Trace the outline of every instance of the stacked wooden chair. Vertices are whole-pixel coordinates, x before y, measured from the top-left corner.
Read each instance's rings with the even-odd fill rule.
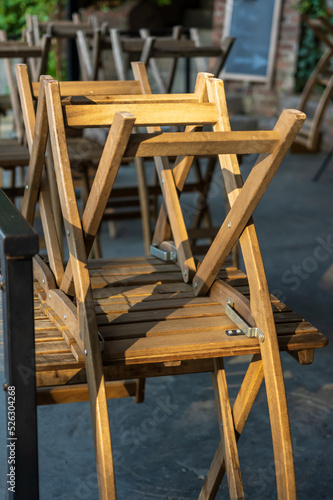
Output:
[[[80,64],[81,77],[84,81],[97,79],[100,74],[102,53],[106,49],[110,51],[111,47],[118,79],[125,82],[127,78],[127,65],[125,53],[133,57],[134,53],[147,66],[151,68],[153,80],[157,85],[158,92],[169,93],[173,84],[179,58],[194,59],[201,69],[205,66],[204,58],[213,57],[215,61],[213,75],[218,76],[227,58],[234,41],[232,37],[225,38],[220,47],[201,46],[197,29],[190,29],[190,39],[184,38],[184,28],[178,25],[173,28],[170,36],[153,37],[148,30],[142,29],[139,38],[124,36],[116,29],[111,29],[108,37],[109,26],[105,23],[99,26],[93,17],[89,23],[82,23],[78,15],[74,13],[72,22],[49,23],[48,35],[71,36],[76,33],[76,40]],[[117,232],[113,221],[140,218],[142,222],[143,237],[145,252],[149,253],[151,234],[151,221],[155,214],[160,192],[155,175],[152,182],[148,182],[143,162],[136,158],[135,163],[138,180],[138,186],[131,186],[124,191],[118,189],[113,191],[113,199],[107,214],[110,221],[110,236]],[[192,207],[192,227],[189,235],[195,254],[200,254],[207,249],[207,244],[216,233],[218,228],[213,225],[207,200],[209,185],[214,173],[216,162],[215,158],[210,158],[206,168],[202,169],[197,161],[193,167],[194,181],[186,183],[183,189],[188,192],[195,192],[199,201],[197,205]],[[36,16],[28,16],[27,22],[36,44],[39,39],[40,25],[45,32],[45,26],[39,23]],[[158,64],[158,60],[166,59],[170,61],[170,68],[165,82],[162,77]],[[232,253],[233,262],[238,265],[238,254],[236,246]],[[84,175],[85,192],[89,189],[88,176]],[[94,249],[97,257],[101,255],[97,241]],[[146,86],[145,92],[151,93],[151,85]],[[87,171],[83,165],[83,172]]]
[[[293,110],[284,110],[273,131],[231,132],[222,81],[200,73],[194,94],[165,96],[122,96],[118,99],[91,95],[85,101],[62,98],[61,85],[50,77],[42,77],[39,89],[35,133],[31,135],[31,158],[23,213],[31,223],[38,198],[44,197],[43,163],[48,133],[50,137],[56,177],[70,258],[66,266],[57,262],[56,245],[48,227],[52,214],[44,220],[45,230],[49,235],[48,245],[49,265],[36,256],[35,263],[36,318],[36,374],[39,400],[59,402],[89,398],[95,443],[100,499],[115,499],[116,495],[108,414],[106,400],[116,381],[164,375],[212,371],[222,438],[200,495],[201,499],[213,499],[226,472],[231,498],[244,498],[236,441],[240,436],[261,384],[265,380],[277,473],[278,499],[296,498],[295,478],[288,413],[279,350],[286,351],[304,365],[312,362],[314,349],[327,345],[325,337],[269,293],[252,214],[304,121],[304,114]],[[121,162],[126,157],[153,157],[163,195],[163,204],[156,224],[151,257],[108,259],[88,261],[87,257],[96,235]],[[218,155],[226,190],[231,208],[208,252],[200,263],[193,257],[178,195],[191,167],[194,156]],[[109,127],[108,137],[82,217],[79,213],[66,141],[67,130],[86,127]],[[230,403],[223,358],[251,353],[252,359],[233,407]],[[236,268],[223,268],[226,257],[239,238],[248,277]],[[248,178],[243,185],[236,154],[261,153]],[[185,132],[161,132],[161,126],[185,126]],[[131,133],[136,126],[147,127],[147,133]],[[213,131],[203,133],[202,128],[211,124]],[[177,157],[172,169],[168,157]],[[119,383],[123,393],[126,382]]]
[[[137,186],[126,186],[126,188],[117,188],[112,191],[112,198],[108,204],[108,208],[104,216],[104,220],[113,221],[119,218],[140,218],[142,223],[143,240],[145,252],[149,253],[151,238],[151,211],[149,205],[149,195],[143,162],[138,159],[134,159],[138,181]],[[138,78],[147,80],[143,65],[135,80],[122,81],[84,82],[61,82],[62,93],[69,101],[86,102],[89,97],[84,96],[91,94],[95,96],[104,96],[107,103],[112,95],[120,100],[121,93],[130,94],[133,100],[143,92],[142,83]],[[80,188],[80,197],[83,203],[90,190],[91,180],[103,149],[95,140],[73,133],[68,140],[71,162],[77,181],[76,185]],[[22,107],[25,111],[25,124],[27,133],[31,138],[30,123],[27,115],[32,116],[35,102],[38,96],[39,82],[30,82],[26,65],[19,65],[16,72]],[[54,176],[51,161],[53,156],[49,155],[47,161],[50,182],[51,198],[58,199],[54,192],[56,186],[52,180]],[[100,256],[101,252],[98,245],[95,249],[95,256]],[[63,226],[56,219],[56,224],[58,228]],[[57,231],[59,235],[63,232],[59,228]],[[56,206],[56,200],[52,206]]]
[[[44,37],[39,47],[30,47],[27,42],[19,41],[7,41],[6,31],[0,30],[0,57],[3,61],[8,86],[10,94],[10,100],[13,117],[14,129],[12,138],[0,138],[0,173],[1,179],[0,184],[7,194],[13,201],[18,197],[22,197],[24,190],[23,182],[24,180],[24,168],[29,164],[29,152],[24,140],[24,131],[19,99],[15,77],[13,73],[13,59],[20,59],[28,62],[29,70],[30,74],[37,80],[41,73],[45,74],[47,64],[50,41],[48,37]],[[9,172],[10,181],[5,186],[3,183],[3,171]],[[20,172],[21,181],[18,186],[16,179],[17,168]],[[5,94],[5,88],[1,91]]]
[[[132,37],[124,36],[116,29],[110,29],[110,35],[113,55],[115,63],[118,79],[124,79],[127,71],[126,54],[130,57],[135,54],[138,59],[151,69],[154,80],[157,86],[157,91],[161,93],[166,93],[171,92],[174,81],[179,58],[185,58],[189,61],[194,58],[198,61],[202,68],[204,58],[214,58],[215,63],[213,71],[214,77],[219,75],[227,58],[235,39],[229,36],[223,40],[220,47],[214,46],[204,46],[200,44],[198,32],[191,30],[191,38],[184,37],[184,29],[180,26],[175,26],[172,30],[171,36],[152,36],[151,32],[147,29],[141,29],[140,34],[141,40]],[[163,78],[157,61],[162,59],[167,59],[170,65],[167,75]]]

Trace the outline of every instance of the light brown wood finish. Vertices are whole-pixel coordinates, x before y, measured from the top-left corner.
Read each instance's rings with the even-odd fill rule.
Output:
[[[27,176],[26,185],[22,206],[23,214],[32,225],[34,216],[38,194],[44,235],[51,269],[54,274],[58,285],[61,281],[64,273],[61,249],[59,242],[59,233],[57,230],[55,220],[53,215],[55,204],[51,205],[49,186],[46,180],[45,173],[43,169],[45,158],[45,150],[48,133],[48,126],[46,116],[44,89],[40,88],[41,98],[37,107],[37,113],[35,117],[35,111],[30,96],[30,85],[26,65],[16,65],[16,72],[19,92],[22,104],[22,112],[28,146],[31,155],[29,165]],[[53,166],[49,163],[48,171],[50,185],[54,175]],[[36,141],[33,140],[36,129]],[[48,78],[43,76],[42,81]],[[58,196],[55,192],[53,196]]]
[[[96,441],[97,456],[107,456],[112,447],[108,444],[104,455],[100,449],[102,434],[98,422],[108,427],[104,394],[102,398],[101,413],[96,415],[95,399],[99,394],[98,387],[104,373],[113,378],[128,378],[213,370],[219,410],[223,424],[223,435],[205,487],[206,498],[212,498],[226,469],[232,498],[244,498],[236,445],[264,375],[268,400],[277,475],[278,497],[293,499],[296,494],[288,415],[279,350],[302,351],[325,345],[326,339],[311,325],[269,295],[259,247],[251,216],[254,207],[267,184],[271,174],[281,160],[302,116],[294,112],[284,113],[270,139],[268,151],[264,140],[262,146],[266,152],[254,168],[253,187],[243,187],[236,156],[229,153],[236,147],[231,135],[222,83],[214,80],[207,82],[211,107],[211,123],[216,125],[213,134],[223,153],[219,156],[231,210],[229,216],[239,217],[240,241],[249,280],[235,268],[217,272],[208,295],[196,297],[191,281],[185,283],[175,263],[160,262],[156,259],[122,259],[116,262],[101,260],[88,266],[84,237],[84,230],[94,210],[99,214],[98,201],[93,201],[85,223],[81,223],[75,199],[67,150],[61,147],[65,142],[65,121],[67,106],[62,106],[59,88],[55,82],[46,80],[48,114],[62,206],[68,238],[75,289],[79,312],[78,322],[87,354],[86,363]],[[67,343],[59,340],[52,323],[38,324],[39,345],[36,368],[40,374],[39,383],[48,385],[51,375],[61,365],[61,377],[64,382],[81,383],[86,375],[80,372],[84,366],[75,342],[75,326],[64,330],[68,335]],[[164,199],[180,264],[186,269],[188,256],[183,245],[188,239],[179,203],[175,179],[166,158],[158,155],[159,148],[154,146],[154,153]],[[262,359],[256,358],[251,363],[231,414],[223,363],[219,358],[244,354],[260,354]],[[261,343],[255,338],[228,336],[225,330],[237,327],[224,311],[227,298],[232,298],[236,310],[252,325],[256,325],[264,332],[265,338]],[[179,139],[179,154],[192,156],[194,144],[215,143],[206,134],[193,132],[188,134],[190,141],[181,140],[187,133],[160,133],[159,141],[174,146]],[[158,123],[156,104],[145,104],[145,117],[150,119],[148,132],[156,135]],[[52,308],[49,318],[61,326],[61,318],[54,317],[62,308],[46,301],[46,307]],[[97,334],[97,327],[104,340],[104,351],[100,357]],[[120,156],[125,155],[127,137],[118,143]],[[143,142],[147,136],[136,138],[138,155]],[[205,103],[193,103],[192,108],[207,110]],[[227,135],[228,151],[221,139],[220,133]],[[205,259],[197,272],[207,273]],[[256,147],[264,135],[251,138]],[[130,108],[140,116],[141,111],[138,104]],[[233,216],[238,198],[242,200],[237,213]],[[188,116],[183,123],[195,125]],[[113,470],[107,469],[106,476],[111,477]],[[180,104],[169,104],[170,110]],[[101,489],[106,492],[106,485],[102,482]],[[97,188],[94,196],[102,196]],[[128,135],[134,123],[132,117]],[[117,158],[112,176],[116,173]],[[181,169],[178,176],[185,178]],[[116,120],[122,118],[115,112]],[[241,210],[246,212],[243,220]]]
[[[135,156],[142,157],[156,156],[159,151],[161,156],[172,156],[179,155],[179,160],[173,169],[173,173],[181,172],[176,177],[185,176],[183,165],[179,166],[181,161],[186,159],[180,156],[187,153],[190,157],[223,154],[230,154],[231,151],[240,154],[272,153],[278,142],[279,134],[275,131],[265,131],[227,132],[223,133],[215,132],[203,132],[191,130],[194,135],[188,136],[188,131],[163,134],[159,132],[147,134],[139,133],[132,137],[127,148],[124,156],[130,158]],[[181,184],[185,183],[185,177],[179,183]]]
[[[103,95],[109,99],[113,99],[113,96],[118,96],[119,99],[122,99],[124,95],[136,95],[140,98],[141,91],[140,82],[125,80],[127,81],[85,81],[71,82],[67,81],[59,82],[61,95],[65,104],[66,101],[65,96],[70,96],[71,99],[78,99],[78,96],[86,96],[87,102],[89,103],[88,99],[91,98],[93,103],[101,95]],[[37,98],[39,90],[39,82],[32,82],[32,89],[34,97]]]
[[[153,238],[153,244],[158,245],[163,241],[158,235],[162,226],[163,236],[168,236],[171,234],[168,230],[168,223],[166,219],[166,213],[168,214],[169,220],[176,246],[178,258],[178,262],[181,268],[185,283],[191,279],[196,268],[190,247],[186,228],[180,206],[174,176],[169,163],[165,157],[157,156],[153,153],[156,169],[158,173],[161,187],[163,194],[163,207],[161,211],[163,220],[158,220]],[[136,63],[132,67],[135,78],[139,80],[144,94],[151,94],[150,86],[143,65]],[[196,83],[195,94],[198,98],[200,104],[204,101],[205,91],[205,75],[199,75]],[[160,128],[149,126],[147,132],[154,133],[160,133]],[[192,160],[191,158],[188,163],[188,168],[190,167]],[[176,165],[178,161],[179,150],[177,154]],[[187,127],[186,131],[193,130]],[[170,145],[170,138],[168,141]],[[160,152],[159,155],[164,154]]]
[[[116,116],[108,135],[100,162],[89,195],[82,218],[82,224],[87,255],[88,256],[100,225],[106,205],[108,200],[129,138],[135,121],[135,117],[127,113],[121,113]],[[67,294],[70,290],[72,278],[72,271],[70,262],[69,261],[61,287]]]
[[[238,453],[236,442],[236,436],[234,430],[234,425],[232,416],[223,358],[218,358],[214,360],[213,383],[219,416],[219,426],[221,434],[221,443],[226,466],[230,498],[235,499],[245,499],[241,475]]]
[[[6,32],[2,30],[0,32],[0,58],[4,58],[4,66],[6,78],[10,93],[9,97],[13,114],[13,118],[16,137],[9,139],[1,139],[0,170],[0,177],[3,169],[10,171],[10,182],[3,186],[1,181],[2,187],[13,202],[16,202],[16,198],[23,196],[25,186],[24,181],[25,173],[22,167],[26,167],[29,162],[29,151],[24,140],[24,130],[17,86],[13,72],[13,57],[21,59],[27,58],[30,71],[32,71],[34,64],[39,72],[46,59],[47,61],[48,49],[46,43],[37,49],[29,47],[25,42],[12,41],[8,42]],[[20,181],[17,187],[17,167],[19,167]]]
[[[67,387],[43,388],[37,389],[37,405],[60,404],[82,401],[89,401],[89,395],[88,386],[85,384],[78,384]],[[134,396],[136,393],[137,385],[135,381],[109,381],[105,383],[107,399]]]
[[[244,261],[248,276],[251,296],[250,298],[252,314],[258,326],[265,334],[265,341],[260,343],[260,347],[263,363],[270,417],[277,478],[278,495],[282,498],[296,498],[296,489],[289,421],[282,370],[273,317],[270,302],[267,283],[259,246],[252,220],[245,229],[246,220],[240,240]],[[285,113],[276,128],[282,140],[280,150],[272,154],[274,158],[270,166],[273,170],[275,163],[281,162],[283,157],[295,136],[305,116],[300,113]],[[226,157],[221,156],[220,160],[222,171],[226,179],[226,184],[231,210],[236,204],[243,191],[240,183],[236,184],[228,179],[228,174],[233,173],[238,180],[240,173],[236,157]],[[215,129],[220,130],[230,130],[222,83],[218,81],[212,81],[208,88],[209,96],[214,102],[219,102],[220,120]],[[211,283],[211,279],[207,275],[202,263],[198,271],[201,275],[201,284]],[[268,160],[259,158],[257,165],[261,162],[267,165]],[[267,181],[267,177],[263,177],[263,182]],[[228,223],[225,228],[228,232]]]
[[[134,104],[116,104],[112,106],[107,105],[99,105],[93,106],[79,105],[75,106],[69,105],[65,105],[63,109],[66,127],[81,128],[107,126],[111,125],[117,112],[128,112],[134,114],[136,118],[135,126],[152,127],[167,125],[205,125],[213,123],[216,116],[215,106],[210,103],[204,103],[197,107],[193,104],[177,104],[171,108],[169,103],[154,103],[155,111],[155,120],[151,115],[151,111],[144,106],[140,108]]]
[[[35,124],[35,129],[30,131],[28,139],[28,143],[30,151],[30,159],[28,173],[26,180],[26,188],[22,206],[22,214],[32,226],[34,220],[35,210],[38,199],[41,180],[45,159],[46,148],[48,137],[48,126],[46,110],[46,104],[44,96],[44,88],[41,84],[39,99],[40,104],[37,109]],[[32,141],[32,133],[34,137]],[[43,81],[44,77],[40,80]]]
[[[236,198],[229,200],[231,208],[221,228],[202,263],[198,272],[194,279],[196,294],[205,293],[209,289],[227,256],[243,231],[254,210],[261,198],[279,166],[281,162],[302,125],[305,119],[305,114],[297,111],[288,110],[283,112],[275,127],[274,131],[279,135],[279,142],[276,146],[271,155],[262,155],[260,156],[241,190]],[[215,92],[216,100],[220,89],[216,88]],[[221,86],[220,94],[222,95],[222,87],[220,82],[216,81],[216,84]],[[220,158],[221,167],[224,168],[222,155]]]
[[[173,173],[176,187],[179,192],[182,192],[193,161],[193,157],[189,156],[182,157],[178,156],[174,164]],[[162,242],[171,238],[171,229],[167,218],[167,214],[163,203],[158,216],[153,237],[153,243],[158,245]],[[199,104],[208,101],[206,85],[206,79],[213,76],[211,73],[200,73],[198,75],[194,92],[197,97]],[[142,76],[139,72],[138,77],[144,89],[146,89],[147,85]],[[198,130],[197,126],[193,127],[188,127],[185,129],[188,133],[192,130]]]
[[[140,59],[146,66],[149,64],[155,79],[161,92],[166,93],[170,93],[175,74],[177,68],[178,58],[174,57],[170,62],[167,78],[166,85],[162,78],[155,58],[151,57],[152,52],[154,44],[155,44],[156,38],[150,36],[150,33],[148,29],[140,29],[140,36],[145,40],[145,44],[142,51]],[[174,26],[172,30],[172,34],[171,38],[174,40],[179,40],[182,35],[182,26]]]
[[[91,409],[97,464],[97,469],[100,499],[116,499],[109,421],[106,399],[106,394],[96,322],[95,317],[88,313],[93,304],[86,258],[85,246],[81,229],[81,223],[76,202],[68,155],[67,151],[63,147],[66,142],[65,131],[63,125],[60,96],[57,82],[45,80],[45,89],[50,127],[50,135],[56,170],[57,180],[60,192],[60,197],[72,267],[77,301],[78,317],[86,355],[86,367]]]

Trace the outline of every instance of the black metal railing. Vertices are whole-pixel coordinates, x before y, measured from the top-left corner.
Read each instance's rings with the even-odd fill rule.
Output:
[[[0,366],[1,387],[5,392],[5,421],[1,420],[1,426],[5,426],[6,466],[5,480],[6,498],[18,500],[34,500],[39,498],[38,474],[37,425],[35,367],[33,285],[32,258],[38,251],[38,239],[37,235],[4,193],[0,189],[0,259],[1,273],[0,290],[2,306],[2,339],[0,339],[3,360]]]

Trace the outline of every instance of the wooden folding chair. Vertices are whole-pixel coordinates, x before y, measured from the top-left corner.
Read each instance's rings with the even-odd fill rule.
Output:
[[[0,58],[3,59],[6,78],[10,93],[11,108],[13,113],[13,121],[15,137],[7,138],[1,138],[0,143],[0,172],[1,180],[0,184],[8,196],[13,200],[17,197],[22,197],[24,191],[23,180],[24,177],[23,170],[29,163],[29,152],[24,140],[24,131],[17,87],[13,70],[13,59],[20,59],[27,60],[30,73],[34,71],[39,73],[35,76],[39,79],[40,72],[45,73],[47,62],[49,46],[49,41],[48,37],[44,37],[40,47],[31,47],[26,43],[22,41],[7,41],[6,31],[0,30]],[[2,176],[3,170],[9,171],[10,175],[10,181],[8,186],[4,186]],[[20,170],[21,181],[19,186],[17,186],[16,179],[16,173],[18,167]]]
[[[142,223],[143,240],[146,253],[149,253],[151,241],[151,227],[148,190],[143,162],[139,159],[135,159],[136,172],[138,181],[137,186],[130,186],[125,189],[119,188],[113,190],[113,196],[109,203],[108,211],[104,216],[104,220],[115,221],[119,218],[140,218]],[[62,93],[68,101],[73,100],[77,102],[81,100],[86,101],[91,95],[105,97],[107,103],[111,96],[118,99],[123,92],[130,99],[134,99],[143,92],[141,82],[133,80],[128,81],[88,82],[61,82]],[[81,189],[84,203],[90,189],[90,179],[89,170],[93,170],[98,163],[103,147],[95,141],[79,134],[78,138],[70,137],[69,141],[71,162],[81,182]],[[39,82],[34,82],[30,85],[27,69],[23,64],[16,67],[16,73],[25,122],[26,131],[30,126],[30,115],[33,111],[34,103],[38,96]],[[51,181],[54,176],[50,154],[47,160],[47,165],[50,181],[51,197],[53,206],[53,212],[57,214],[58,196],[55,192],[55,185]],[[62,226],[58,220],[57,225],[59,238],[62,233]],[[100,256],[100,249],[95,247],[95,256]],[[144,79],[145,71],[143,67],[139,77]]]
[[[199,75],[194,98],[174,97],[175,103],[159,101],[156,96],[139,96],[138,103],[115,102],[111,105],[98,98],[89,100],[93,105],[62,101],[59,83],[46,76],[40,86],[34,138],[31,151],[30,184],[25,201],[26,213],[30,219],[37,201],[36,191],[41,187],[46,138],[49,131],[70,258],[66,268],[59,271],[55,285],[48,267],[37,258],[36,265],[37,291],[42,305],[65,336],[70,339],[74,359],[63,354],[36,356],[37,380],[46,384],[52,380],[52,367],[57,366],[57,378],[65,384],[74,377],[81,378],[84,366],[88,384],[96,452],[100,498],[116,498],[105,384],[105,379],[118,380],[123,378],[212,371],[221,431],[221,441],[200,498],[213,498],[226,470],[231,498],[244,498],[236,441],[240,436],[263,379],[266,385],[277,475],[278,497],[282,499],[296,497],[295,480],[289,422],[279,350],[285,350],[303,364],[312,362],[314,348],[325,346],[328,339],[269,294],[252,214],[304,120],[304,114],[289,109],[283,112],[273,131],[231,132],[222,82]],[[157,224],[152,252],[156,257],[107,260],[88,262],[87,258],[122,159],[133,157],[154,157],[164,202]],[[213,244],[200,264],[193,258],[178,197],[176,177],[186,178],[195,155],[218,154],[231,208]],[[102,156],[81,220],[76,200],[66,141],[66,128],[111,126]],[[228,395],[223,357],[252,354],[252,359],[232,411]],[[238,238],[240,242],[248,277],[234,268],[220,268]],[[261,153],[244,186],[235,154]],[[160,132],[163,125],[186,125],[185,132]],[[132,134],[133,126],[148,126],[148,133]],[[172,242],[164,240],[168,231],[167,217],[170,225]],[[177,156],[173,171],[166,158]],[[202,132],[202,126],[211,124],[214,132]],[[49,254],[55,252],[50,241]],[[201,102],[208,94],[210,102]]]

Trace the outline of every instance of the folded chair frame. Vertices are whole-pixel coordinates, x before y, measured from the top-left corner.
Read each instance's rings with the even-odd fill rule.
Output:
[[[164,202],[157,220],[153,244],[159,251],[171,246],[185,284],[195,297],[207,296],[219,303],[232,318],[231,324],[240,331],[237,322],[241,320],[248,336],[225,337],[225,344],[212,345],[204,340],[192,345],[179,344],[178,351],[172,344],[162,352],[158,341],[145,336],[137,341],[138,345],[149,345],[144,353],[119,359],[119,373],[126,374],[132,368],[143,377],[154,372],[154,364],[181,363],[188,360],[194,366],[200,360],[212,360],[213,381],[221,433],[221,439],[199,499],[213,499],[226,472],[231,498],[244,498],[237,443],[262,382],[265,378],[275,461],[278,498],[296,498],[295,476],[287,404],[276,329],[268,287],[252,214],[305,119],[305,114],[292,110],[284,110],[273,131],[231,132],[222,80],[199,73],[195,92],[196,102],[178,102],[174,95],[174,103],[152,103],[150,96],[140,98],[140,103],[100,104],[97,98],[92,105],[62,103],[59,83],[46,76],[40,85],[34,137],[29,168],[29,185],[35,194],[26,192],[25,214],[31,219],[37,199],[36,193],[43,194],[43,163],[48,133],[50,137],[56,177],[70,258],[65,269],[52,268],[58,286],[45,278],[47,273],[43,263],[37,261],[36,270],[42,278],[39,283],[46,295],[46,303],[58,314],[65,317],[79,350],[84,354],[94,435],[100,498],[111,499],[116,497],[103,362],[111,359],[111,368],[118,362],[110,346],[101,355],[92,284],[87,255],[95,237],[121,162],[124,157],[154,157]],[[231,208],[208,252],[200,263],[193,258],[178,195],[187,178],[194,156],[218,155],[229,203]],[[66,141],[66,127],[93,127],[110,126],[103,154],[81,219],[78,211]],[[250,300],[221,278],[220,270],[237,239],[241,245],[250,291]],[[223,359],[227,355],[254,354],[232,409],[230,403]],[[311,362],[313,348],[325,345],[326,339],[320,334],[313,334],[309,342],[301,334],[283,346],[303,363]],[[261,153],[244,186],[236,154]],[[166,125],[185,125],[185,132],[162,132],[160,127]],[[147,127],[147,133],[132,134],[134,126]],[[202,132],[203,125],[213,125],[213,132]],[[176,155],[175,167],[171,168],[168,159]],[[53,252],[51,237],[49,255]],[[58,260],[55,255],[50,262]]]

